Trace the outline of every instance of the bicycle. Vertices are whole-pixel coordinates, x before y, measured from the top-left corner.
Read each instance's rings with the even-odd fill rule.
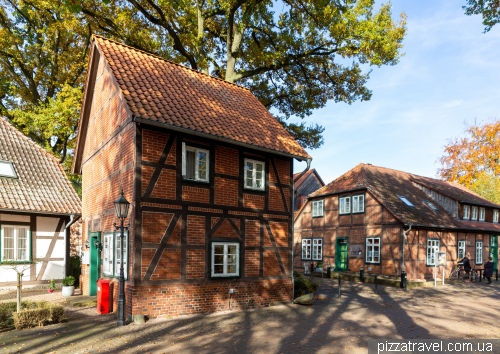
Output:
[[[466,280],[466,271],[462,268],[463,264],[464,263],[457,263],[457,268],[453,270],[450,274],[450,280],[455,280],[462,281]],[[474,283],[478,281],[479,277],[478,273],[476,271],[472,270],[469,272],[469,276],[470,282]]]

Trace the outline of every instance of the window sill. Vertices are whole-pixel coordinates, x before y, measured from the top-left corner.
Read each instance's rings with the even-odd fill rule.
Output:
[[[33,262],[29,261],[13,261],[5,260],[0,262],[0,265],[19,264],[33,264]]]
[[[210,181],[200,181],[188,179],[182,178],[182,182],[187,182],[201,184],[210,185]]]
[[[263,189],[257,189],[245,187],[243,189],[247,191],[261,192],[264,193],[266,192],[265,188]]]
[[[321,216],[312,216],[312,218],[320,218],[325,216],[323,215],[319,215]]]
[[[359,212],[352,212],[352,214],[364,214],[365,212],[366,211],[363,211]]]
[[[224,276],[213,276],[213,275],[209,278],[212,279],[236,279],[241,277],[240,275]]]

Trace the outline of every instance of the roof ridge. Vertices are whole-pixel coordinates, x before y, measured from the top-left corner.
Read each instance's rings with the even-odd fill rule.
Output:
[[[172,61],[164,58],[155,54],[150,53],[125,44],[96,34],[92,34],[92,39],[96,38],[100,38],[107,41],[115,43],[118,45],[129,48],[133,50],[144,54],[161,60],[170,64],[172,64],[184,69],[186,69],[193,72],[225,83],[245,90],[250,91],[250,89],[246,87],[236,84],[214,76],[210,75],[189,67]]]
[[[364,163],[359,163],[359,164],[355,166],[335,179],[329,183],[326,184],[322,187],[316,191],[310,194],[310,196],[318,195],[320,191],[321,191],[328,188],[328,186],[329,186],[352,171],[359,167],[361,168],[363,164]],[[365,183],[366,185],[366,180]]]

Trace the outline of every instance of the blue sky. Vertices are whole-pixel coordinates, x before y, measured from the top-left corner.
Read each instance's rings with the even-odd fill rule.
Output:
[[[316,111],[307,120],[325,126],[325,144],[319,149],[307,151],[313,157],[312,168],[316,168],[326,184],[361,162],[400,170],[430,177],[436,177],[436,171],[440,165],[437,161],[443,154],[444,146],[450,138],[462,136],[465,123],[479,123],[500,117],[500,24],[484,35],[481,16],[466,16],[461,8],[466,2],[453,0],[427,1],[393,0],[393,17],[404,11],[407,15],[407,35],[404,41],[404,56],[396,66],[374,67],[368,85],[373,93],[372,100],[365,102],[356,102],[351,105],[331,102],[324,108]],[[295,173],[305,169],[305,163],[295,162]]]

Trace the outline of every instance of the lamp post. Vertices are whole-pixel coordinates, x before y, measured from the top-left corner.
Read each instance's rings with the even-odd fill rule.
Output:
[[[130,225],[124,227],[124,221],[127,217],[130,204],[126,199],[123,194],[123,189],[119,198],[114,202],[116,217],[120,219],[120,226],[114,225],[117,230],[120,230],[120,268],[119,287],[118,310],[118,320],[117,325],[122,326],[126,324],[125,315],[125,310],[124,275],[124,230],[129,228]]]

